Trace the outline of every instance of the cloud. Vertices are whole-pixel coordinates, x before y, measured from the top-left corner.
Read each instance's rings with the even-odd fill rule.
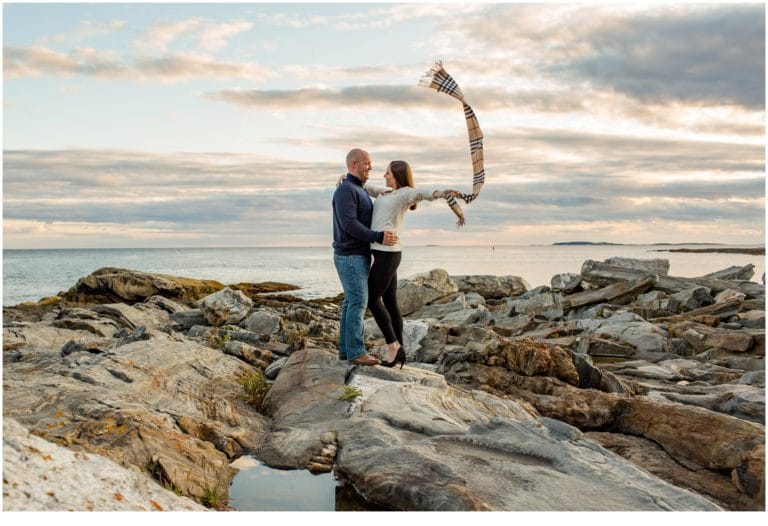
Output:
[[[178,232],[181,240],[191,232],[204,233],[211,239],[234,236],[246,243],[265,243],[300,233],[303,239],[325,239],[330,231],[330,201],[339,164],[277,160],[255,155],[223,153],[193,154],[153,154],[145,152],[79,150],[75,151],[7,151],[4,160],[4,215],[13,224],[36,224],[123,225],[130,230]],[[758,146],[633,140],[619,137],[594,137],[564,134],[540,134],[512,136],[518,148],[510,154],[498,143],[499,152],[486,160],[487,181],[479,200],[464,207],[472,232],[504,232],[522,225],[585,224],[664,222],[677,225],[732,225],[741,232],[763,232],[765,191]],[[412,162],[418,187],[468,189],[471,180],[467,152],[441,151],[438,143],[427,146],[402,136],[375,159],[380,170],[395,150]],[[424,205],[409,223],[408,229],[433,229],[451,237],[453,218],[444,202]],[[586,149],[582,162],[559,163],[548,160],[537,146],[548,141],[565,148]],[[612,152],[613,159],[603,159],[605,150]],[[371,139],[358,133],[355,140]],[[656,159],[664,151],[667,159]],[[589,140],[599,141],[592,149]],[[694,153],[705,152],[700,160]]]
[[[486,55],[495,58],[504,53],[512,64],[524,63],[541,75],[565,80],[588,89],[596,87],[615,90],[645,102],[677,100],[706,104],[734,103],[757,109],[764,108],[765,76],[765,21],[763,5],[612,6],[606,7],[568,5],[547,7],[545,12],[538,6],[500,5],[489,6],[485,12],[461,21],[445,21],[445,28],[467,42],[468,47],[479,52],[484,47]]]
[[[591,50],[569,64],[553,68],[575,73],[600,85],[607,86],[645,101],[671,98],[710,104],[727,101],[755,108],[765,108],[765,26],[764,7],[731,5],[681,13],[677,16],[666,13],[641,15],[595,32],[591,36]]]
[[[244,21],[236,21],[225,23],[213,23],[205,26],[200,37],[200,46],[203,50],[214,51],[221,49],[227,46],[230,38],[244,32],[248,31],[253,27],[253,23]]]
[[[78,75],[106,79],[120,79],[132,81],[157,80],[163,82],[178,82],[201,78],[206,79],[231,80],[236,78],[247,79],[253,82],[262,82],[275,75],[272,69],[249,63],[240,63],[213,59],[206,55],[177,53],[163,56],[137,58],[133,62],[127,61],[115,53],[95,50],[88,48],[77,48],[65,54],[46,48],[25,48],[5,47],[4,52],[4,73],[9,78],[16,78],[54,74],[69,76]]]
[[[195,19],[188,19],[178,21],[153,24],[141,37],[134,42],[134,47],[144,53],[156,54],[165,52],[170,44],[181,36],[191,32],[199,28],[202,21]]]
[[[53,43],[72,42],[76,42],[89,39],[93,37],[113,34],[122,32],[126,26],[126,22],[122,20],[96,21],[85,20],[80,23],[77,29],[70,33],[61,33],[47,37],[43,37],[37,41],[37,45],[41,47],[46,47]]]

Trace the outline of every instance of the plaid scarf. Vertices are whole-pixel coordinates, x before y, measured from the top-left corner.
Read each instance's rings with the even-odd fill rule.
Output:
[[[431,88],[440,92],[444,92],[462,102],[468,130],[470,152],[474,171],[472,193],[458,196],[468,204],[477,198],[484,183],[485,176],[483,160],[483,135],[473,109],[464,101],[464,95],[456,82],[443,68],[441,61],[437,61],[419,82],[419,86]],[[464,225],[465,219],[461,209],[455,197],[449,195],[446,200],[458,219],[456,226],[460,227]]]

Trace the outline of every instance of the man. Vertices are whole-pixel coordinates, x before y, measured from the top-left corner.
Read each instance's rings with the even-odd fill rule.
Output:
[[[341,310],[339,342],[339,360],[345,360],[356,365],[377,365],[381,361],[367,354],[364,344],[364,316],[368,298],[367,282],[371,259],[370,244],[376,242],[391,246],[397,242],[397,236],[392,232],[378,232],[370,229],[372,217],[373,203],[363,187],[369,176],[372,166],[369,153],[357,148],[349,152],[346,159],[347,171],[346,177],[334,193],[332,201],[333,213],[333,235],[334,263],[344,291],[344,299]]]

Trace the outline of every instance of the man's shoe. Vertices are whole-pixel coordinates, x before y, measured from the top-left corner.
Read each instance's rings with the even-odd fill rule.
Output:
[[[355,365],[368,366],[380,365],[380,360],[369,355],[365,354],[349,362]]]

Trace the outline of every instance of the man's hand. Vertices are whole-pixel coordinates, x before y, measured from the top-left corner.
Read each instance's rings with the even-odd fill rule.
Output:
[[[398,237],[394,232],[386,231],[384,233],[383,245],[393,245],[397,243],[398,241]]]

